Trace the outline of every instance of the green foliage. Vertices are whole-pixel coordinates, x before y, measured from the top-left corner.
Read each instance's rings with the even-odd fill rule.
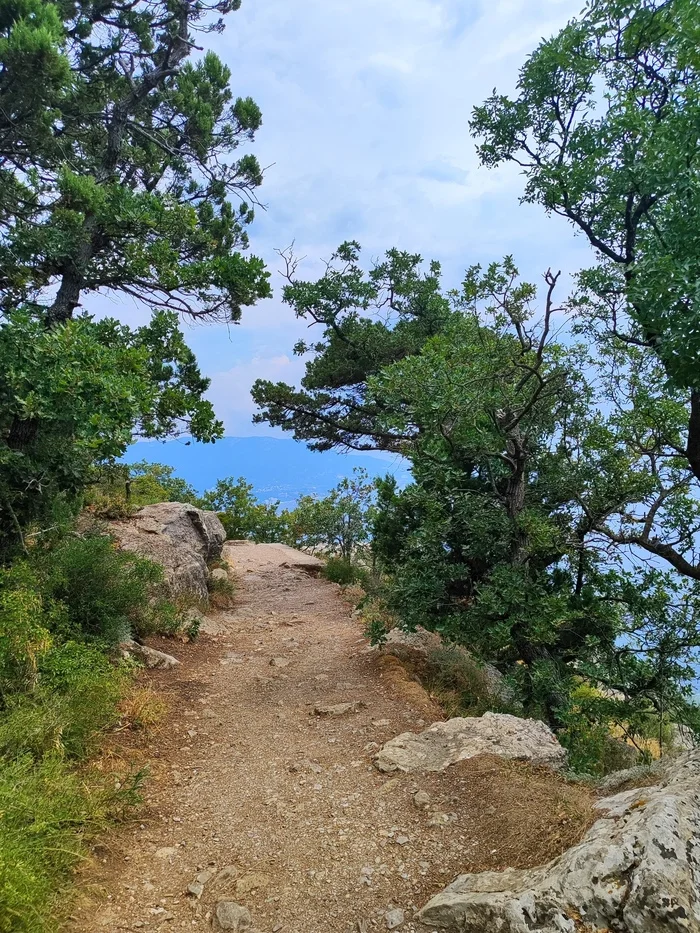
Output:
[[[392,307],[392,262],[382,264],[380,280],[357,269],[355,248],[342,268],[332,267],[318,283],[293,283],[286,295],[301,315],[320,322],[324,338],[312,348],[302,392],[291,398],[282,387],[253,389],[266,417],[320,446],[365,446],[400,451],[411,461],[414,482],[400,492],[390,478],[379,483],[371,515],[371,553],[386,578],[386,609],[410,629],[418,625],[440,632],[496,666],[512,682],[527,715],[541,716],[566,734],[576,710],[575,693],[583,675],[601,695],[621,695],[620,705],[591,705],[589,737],[571,743],[603,749],[595,737],[623,724],[631,737],[640,735],[650,721],[696,719],[688,689],[700,651],[699,570],[694,555],[700,518],[698,490],[684,458],[688,418],[687,397],[667,389],[656,353],[642,345],[601,340],[601,324],[577,295],[575,329],[596,349],[554,337],[558,275],[546,273],[544,294],[520,280],[513,259],[467,270],[461,291],[440,292],[439,268],[431,264],[429,277],[420,275],[420,257],[411,258],[412,275],[399,281],[404,290],[393,320],[377,308]],[[395,357],[370,354],[371,335],[384,334],[385,348],[393,345],[393,330],[415,323],[400,310],[421,308],[429,293],[432,308],[440,308],[432,334],[413,326],[416,342]],[[310,502],[309,535],[323,527],[324,510]],[[651,553],[675,572],[649,571],[644,560]],[[381,638],[381,618],[371,633]]]
[[[74,499],[93,476],[95,463],[110,463],[123,454],[135,433],[159,438],[175,432],[185,422],[200,440],[211,440],[223,433],[221,424],[215,421],[210,403],[201,397],[209,382],[201,377],[190,350],[185,346],[174,313],[158,312],[150,325],[132,331],[110,319],[95,322],[84,316],[47,329],[44,323],[24,313],[11,315],[0,327],[0,425],[3,440],[0,444],[0,513],[3,517],[0,549],[7,550],[31,521],[47,523],[55,500],[62,496]]]
[[[259,503],[252,494],[253,486],[242,477],[235,481],[232,477],[218,480],[214,489],[207,491],[197,504],[202,508],[216,511],[226,531],[228,540],[248,539],[258,542],[278,542],[284,540],[287,530],[286,513],[279,514],[279,502],[267,503]]]
[[[329,495],[321,499],[313,496],[301,496],[296,507],[288,516],[290,544],[305,549],[320,550],[334,556],[338,556],[349,566],[359,549],[368,540],[373,513],[375,485],[369,481],[367,472],[361,468],[354,468],[352,477],[342,479]]]
[[[41,587],[47,598],[64,606],[64,632],[81,637],[87,637],[109,646],[113,646],[145,628],[152,630],[151,618],[160,608],[158,601],[150,602],[154,589],[162,580],[162,569],[157,565],[133,553],[118,549],[113,539],[98,533],[67,538],[56,548],[36,558]]]
[[[271,293],[261,259],[243,256],[262,172],[254,156],[235,151],[253,138],[262,118],[253,100],[232,97],[229,70],[210,50],[191,62],[195,34],[222,29],[221,17],[239,6],[230,0],[183,3],[80,0],[76,3],[0,0],[0,425],[0,560],[23,546],[23,535],[32,521],[48,527],[55,502],[73,503],[98,470],[115,462],[135,435],[157,438],[186,433],[207,443],[221,436],[223,428],[204,396],[208,387],[177,323],[180,313],[199,319],[238,320],[242,308]],[[105,292],[142,301],[152,311],[150,322],[136,329],[78,312],[88,295]]]
[[[223,28],[220,16],[238,8],[231,0],[212,0],[175,6],[166,0],[125,4],[119,0],[70,4],[4,0],[0,5],[0,139],[2,190],[0,201],[0,277],[6,309],[31,302],[53,281],[60,287],[48,310],[51,320],[66,320],[80,301],[81,293],[109,287],[145,300],[148,304],[236,321],[242,308],[270,291],[261,260],[242,256],[254,193],[263,176],[254,156],[233,157],[238,146],[251,140],[261,123],[261,112],[252,100],[232,97],[230,71],[211,50],[192,62],[195,34]],[[237,209],[228,199],[233,194],[241,201]]]
[[[71,871],[86,854],[86,842],[99,829],[105,826],[109,817],[137,800],[137,781],[118,792],[100,786],[94,778],[91,785],[58,754],[47,754],[38,762],[28,756],[0,760],[0,932],[5,933],[51,933],[64,909],[57,901],[57,893],[65,886]]]
[[[72,759],[83,759],[92,752],[101,732],[117,720],[116,708],[126,684],[126,674],[113,665],[103,651],[93,646],[71,641],[49,648],[39,663],[35,685],[31,691],[6,696],[6,706],[0,719],[0,755],[10,760],[29,753],[39,761],[43,755],[58,753]]]
[[[174,475],[174,468],[160,464],[141,461],[131,465],[128,469],[130,480],[130,500],[132,505],[139,506],[165,501],[188,503],[196,503],[198,499],[196,490],[181,478]]]
[[[689,395],[696,415],[685,419],[690,438],[685,453],[696,477],[700,474],[700,381],[697,360],[700,353],[700,307],[697,285],[700,275],[700,249],[696,234],[700,212],[698,174],[700,167],[700,60],[697,54],[699,32],[697,0],[597,0],[553,38],[543,41],[522,67],[515,99],[495,93],[474,111],[471,128],[482,139],[478,150],[483,163],[491,167],[510,160],[521,167],[526,179],[524,199],[566,217],[591,243],[601,264],[580,278],[589,311],[606,324],[607,340],[612,337],[652,348],[674,386]]]
[[[338,447],[402,451],[402,443],[413,435],[388,426],[379,430],[375,424],[381,408],[367,396],[367,378],[385,366],[419,351],[427,339],[441,330],[451,314],[450,303],[440,291],[440,265],[433,261],[427,273],[421,271],[421,256],[389,249],[384,260],[365,274],[359,264],[360,246],[355,242],[342,243],[322,277],[317,282],[299,281],[292,277],[298,261],[286,254],[290,284],[284,288],[283,298],[298,317],[322,328],[322,341],[296,344],[296,354],[311,354],[299,392],[286,384],[257,380],[251,393],[261,410],[254,418],[293,431],[296,439],[309,441],[312,448],[322,450]]]
[[[135,802],[136,778],[119,791],[108,789],[107,780],[75,767],[95,751],[103,732],[118,721],[118,706],[129,680],[127,670],[108,656],[104,649],[139,625],[166,617],[162,605],[150,602],[150,589],[160,581],[160,568],[116,549],[111,538],[94,534],[33,547],[26,558],[0,570],[0,931],[52,931],[61,913],[55,896],[69,880],[72,867],[84,856],[87,839],[121,808]]]
[[[330,581],[343,586],[349,586],[353,584],[357,584],[367,591],[371,587],[369,571],[358,563],[345,557],[335,556],[330,556],[326,561],[323,571],[323,576]]]
[[[210,578],[208,584],[211,605],[215,607],[224,609],[231,608],[236,591],[235,585],[231,579],[216,579]],[[195,633],[198,634],[198,627]]]
[[[424,669],[420,671],[421,679],[432,695],[436,695],[442,705],[452,716],[479,716],[488,711],[516,713],[520,710],[496,696],[487,671],[472,657],[458,646],[447,645],[431,652],[428,656]]]

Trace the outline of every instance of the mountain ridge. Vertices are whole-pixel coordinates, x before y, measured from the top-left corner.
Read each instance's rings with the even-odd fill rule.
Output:
[[[130,464],[144,460],[172,467],[177,475],[192,485],[200,494],[213,487],[218,479],[243,476],[253,487],[254,494],[260,501],[279,500],[283,506],[290,506],[301,495],[325,495],[343,478],[351,475],[355,467],[363,467],[372,478],[392,473],[401,487],[411,480],[407,462],[398,457],[383,457],[357,453],[347,454],[335,451],[317,452],[292,439],[266,436],[227,436],[213,444],[203,444],[195,441],[173,440],[164,442],[138,441],[130,447],[123,459]]]

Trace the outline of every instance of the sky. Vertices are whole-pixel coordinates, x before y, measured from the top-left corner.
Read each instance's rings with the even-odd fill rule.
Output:
[[[541,39],[554,33],[579,11],[584,0],[352,0],[303,0],[243,0],[241,10],[229,16],[224,34],[204,37],[231,69],[234,95],[253,97],[263,111],[263,125],[250,149],[266,169],[255,221],[250,228],[250,252],[263,257],[272,273],[273,298],[245,311],[241,325],[184,325],[188,340],[212,383],[209,395],[229,435],[276,434],[269,426],[253,426],[250,386],[257,377],[298,383],[304,362],[292,354],[292,346],[307,329],[281,301],[280,260],[275,251],[294,243],[295,254],[306,257],[298,274],[310,278],[320,274],[321,264],[344,239],[359,240],[367,264],[393,246],[442,261],[447,287],[458,286],[464,269],[476,262],[487,263],[510,253],[527,279],[538,282],[549,266],[569,274],[588,262],[588,248],[560,217],[547,217],[540,207],[518,204],[524,181],[514,166],[491,170],[480,167],[468,126],[471,110],[495,89],[512,94],[520,65]],[[120,308],[103,308],[127,319],[132,314],[120,298]]]

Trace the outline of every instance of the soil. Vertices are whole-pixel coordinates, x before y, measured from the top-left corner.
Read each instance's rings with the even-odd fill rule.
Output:
[[[544,770],[485,756],[460,763],[439,774],[388,776],[377,772],[371,756],[387,739],[443,718],[441,710],[399,663],[370,647],[338,587],[290,566],[283,552],[263,545],[244,544],[225,550],[236,577],[236,607],[217,616],[218,636],[201,636],[195,643],[152,642],[182,660],[176,670],[143,673],[140,688],[151,687],[167,700],[167,712],[157,731],[121,732],[113,737],[111,756],[139,767],[147,762],[150,772],[137,822],[125,824],[102,838],[79,881],[83,892],[67,929],[73,933],[132,930],[210,929],[214,907],[219,899],[231,899],[251,910],[254,928],[262,933],[363,933],[387,929],[386,912],[397,907],[406,913],[402,933],[424,930],[412,918],[415,911],[459,873],[539,865],[578,840],[592,820],[589,793]],[[207,880],[201,897],[186,892],[198,873],[230,867],[228,878]],[[316,705],[357,704],[352,711],[339,716],[314,714]],[[430,796],[427,806],[417,807],[413,797],[420,790]]]

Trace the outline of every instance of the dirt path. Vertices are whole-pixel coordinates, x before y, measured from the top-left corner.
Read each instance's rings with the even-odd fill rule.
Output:
[[[386,739],[442,717],[420,686],[370,650],[337,587],[282,564],[285,555],[267,546],[243,545],[226,551],[238,578],[237,608],[220,616],[225,632],[190,645],[168,646],[184,662],[176,670],[149,676],[170,697],[167,724],[144,751],[152,772],[139,822],[110,835],[97,850],[97,863],[85,879],[93,895],[76,909],[72,931],[209,929],[214,905],[224,897],[249,908],[255,929],[267,933],[345,933],[388,929],[387,912],[394,907],[405,911],[404,933],[418,929],[411,919],[413,911],[462,870],[508,864],[498,847],[507,827],[489,817],[489,794],[513,780],[512,766],[481,758],[440,775],[386,777],[373,768],[370,755]],[[234,866],[226,880],[208,880],[200,899],[186,891],[198,872]],[[357,711],[340,716],[316,716],[315,705],[362,702]],[[430,807],[421,810],[413,800],[418,789],[430,794]],[[481,787],[478,811],[473,795]]]

